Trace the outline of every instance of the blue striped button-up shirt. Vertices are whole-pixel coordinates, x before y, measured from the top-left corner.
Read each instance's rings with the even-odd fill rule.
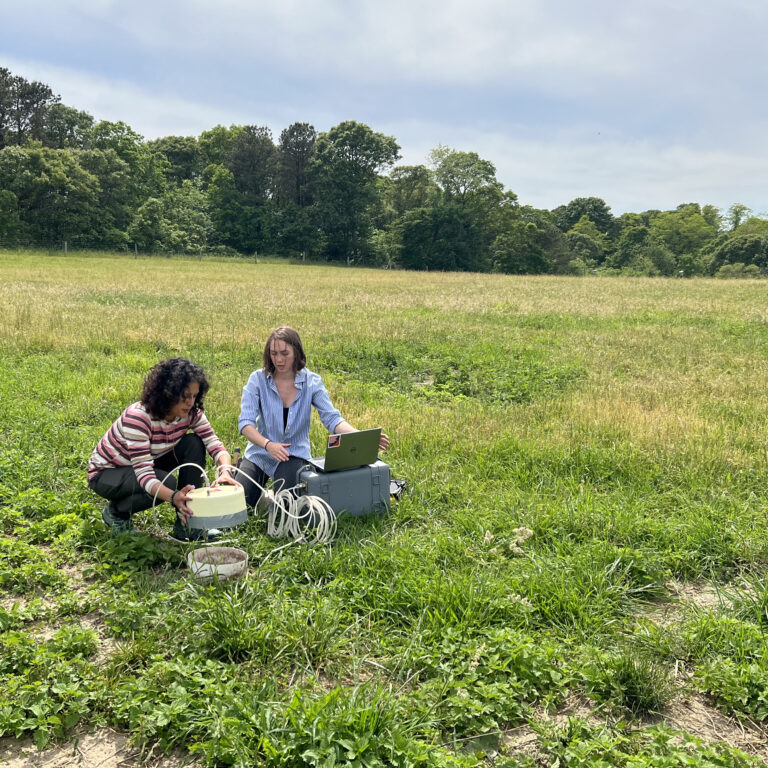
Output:
[[[316,408],[323,424],[331,433],[342,420],[339,410],[334,408],[320,376],[304,368],[295,375],[296,398],[289,408],[287,423],[283,428],[283,403],[271,374],[266,374],[262,368],[252,373],[243,389],[238,431],[250,424],[269,440],[282,443],[290,443],[288,450],[291,456],[307,459],[311,459],[309,433],[312,405]],[[264,450],[249,441],[244,456],[265,471],[271,478],[279,464]]]

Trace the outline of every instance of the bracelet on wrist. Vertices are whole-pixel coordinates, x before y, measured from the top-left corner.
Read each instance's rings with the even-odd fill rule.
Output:
[[[268,439],[265,444],[264,446],[264,450],[267,450],[268,445],[272,442],[272,441]]]
[[[178,489],[173,491],[169,501],[173,507],[174,506],[175,506],[174,500],[177,493],[178,493]]]

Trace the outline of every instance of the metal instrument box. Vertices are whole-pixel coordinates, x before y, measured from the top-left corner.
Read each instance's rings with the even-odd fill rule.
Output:
[[[365,516],[375,514],[383,514],[389,510],[390,502],[390,470],[389,465],[378,459],[375,463],[356,468],[331,472],[322,472],[309,465],[304,466],[297,474],[297,480],[306,486],[304,493],[322,498],[329,504],[337,515],[343,511],[353,516]]]

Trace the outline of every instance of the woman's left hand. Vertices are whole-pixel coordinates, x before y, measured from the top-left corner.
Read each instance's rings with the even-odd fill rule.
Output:
[[[379,447],[382,451],[386,451],[390,444],[390,440],[387,434],[382,431],[380,438]]]
[[[241,484],[234,479],[231,473],[232,469],[230,465],[224,465],[220,467],[220,471],[217,477],[212,484],[213,486],[222,485],[231,485],[237,487],[242,487]]]

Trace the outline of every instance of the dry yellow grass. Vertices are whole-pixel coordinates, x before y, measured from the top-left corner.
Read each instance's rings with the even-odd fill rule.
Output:
[[[512,424],[488,415],[489,403],[465,403],[457,420],[456,405],[409,409],[407,426],[390,402],[361,402],[354,388],[330,374],[336,399],[363,419],[404,429],[439,428],[447,441],[460,441],[467,432],[482,441],[509,432],[535,440],[570,440],[575,424],[581,434],[611,433],[644,447],[719,446],[738,462],[755,460],[754,446],[768,441],[763,415],[768,407],[768,309],[763,281],[739,281],[532,277],[403,272],[310,265],[86,256],[52,256],[0,253],[0,343],[7,349],[116,349],[155,344],[180,353],[202,345],[227,357],[227,350],[250,350],[249,361],[257,368],[264,339],[271,328],[284,322],[300,329],[309,351],[339,344],[360,347],[370,343],[435,345],[466,350],[480,344],[497,344],[499,359],[521,349],[534,350],[554,362],[579,364],[584,374],[565,397],[518,407]],[[212,403],[226,411],[235,410],[246,371],[222,366]]]

